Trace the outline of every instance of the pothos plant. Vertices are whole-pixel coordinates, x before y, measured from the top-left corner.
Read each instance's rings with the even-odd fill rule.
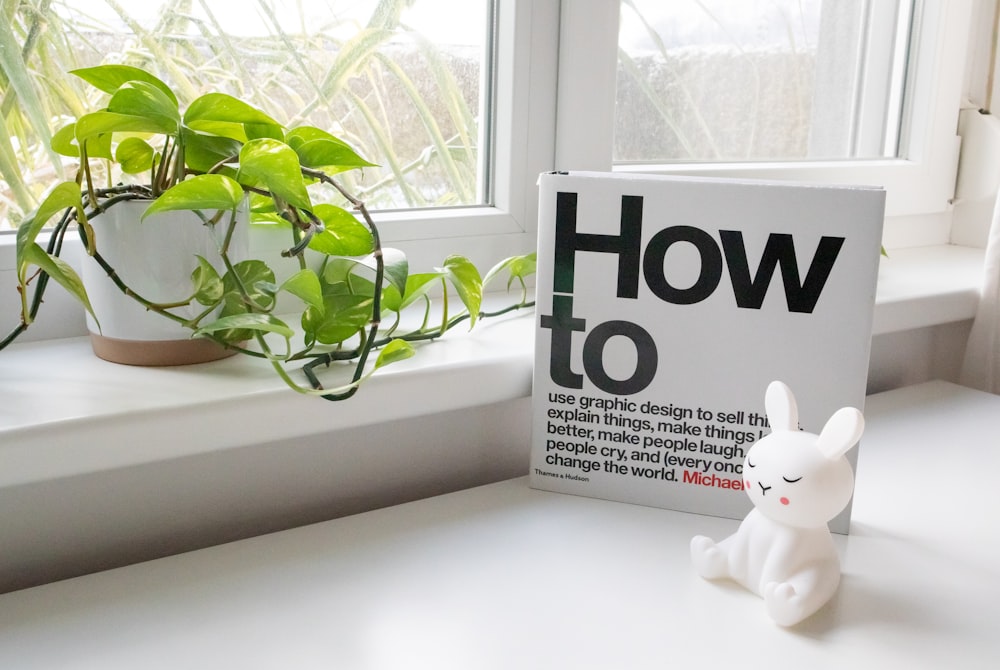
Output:
[[[534,254],[506,258],[483,276],[469,259],[454,254],[430,272],[411,273],[404,253],[382,246],[377,229],[364,203],[353,197],[335,176],[342,172],[373,166],[344,141],[319,128],[305,125],[287,129],[259,109],[222,92],[203,94],[183,109],[169,86],[149,72],[125,65],[104,65],[71,72],[110,96],[105,108],[84,115],[53,134],[53,150],[80,160],[76,180],[57,184],[18,229],[16,243],[18,288],[21,299],[20,324],[0,345],[13,341],[36,317],[49,278],[59,283],[97,319],[81,279],[59,255],[67,232],[76,228],[86,249],[120,290],[150,310],[190,329],[193,337],[205,337],[245,354],[265,359],[292,389],[336,400],[349,397],[376,368],[414,355],[412,342],[437,338],[456,325],[530,305],[524,279],[534,272]],[[143,218],[175,209],[197,212],[207,226],[225,228],[218,251],[225,271],[220,274],[207,259],[198,257],[189,296],[168,305],[151,302],[125,284],[104,258],[90,219],[123,200],[151,200]],[[280,283],[266,259],[234,260],[228,245],[240,220],[236,212],[248,202],[252,222],[287,228],[288,248],[281,255],[295,260],[298,269]],[[521,299],[494,314],[481,313],[483,286],[504,273],[508,290],[517,281]],[[315,370],[337,360],[354,365],[351,381],[334,389],[324,389]],[[94,163],[117,164],[125,175],[141,176],[140,182],[99,187]],[[299,306],[296,328],[274,311],[281,293],[290,294]],[[422,323],[414,330],[400,332],[400,313],[423,306]],[[193,318],[176,315],[177,306],[197,304],[204,308]],[[316,201],[316,189],[327,189],[341,205]],[[440,285],[440,315],[432,318],[432,293]],[[309,384],[298,383],[289,372],[292,366],[301,367]],[[448,298],[452,290],[463,306],[454,311]],[[52,228],[45,249],[38,242],[45,229]]]

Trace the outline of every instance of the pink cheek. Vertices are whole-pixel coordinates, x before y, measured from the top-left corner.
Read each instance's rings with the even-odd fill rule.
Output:
[[[745,480],[744,485],[745,490],[749,490],[751,487],[750,482],[749,480]]]
[[[788,505],[790,501],[789,500],[789,499],[785,497],[781,497],[780,499],[780,503],[783,505]]]

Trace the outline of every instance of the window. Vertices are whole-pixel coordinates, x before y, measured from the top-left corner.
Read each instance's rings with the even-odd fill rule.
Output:
[[[386,243],[405,249],[415,268],[437,265],[447,253],[463,253],[482,265],[532,248],[535,232],[537,174],[551,169],[643,171],[773,178],[883,185],[888,190],[886,242],[890,247],[945,243],[949,234],[949,200],[953,194],[959,145],[956,129],[973,0],[900,0],[899,4],[877,0],[847,0],[817,4],[815,0],[730,0],[725,6],[784,7],[789,20],[775,13],[775,25],[795,24],[795,45],[821,44],[826,10],[852,7],[856,44],[866,34],[893,38],[876,49],[870,40],[868,49],[905,66],[880,69],[884,96],[869,95],[871,80],[854,85],[850,118],[858,123],[840,127],[844,138],[851,137],[851,149],[794,156],[758,155],[753,163],[736,151],[726,151],[708,161],[677,163],[683,156],[640,156],[638,164],[614,144],[625,136],[616,129],[616,101],[619,90],[619,35],[636,34],[640,14],[692,4],[693,0],[658,3],[647,0],[476,0],[478,20],[493,20],[493,40],[479,67],[480,76],[492,72],[492,82],[478,90],[493,95],[474,102],[467,96],[466,108],[477,116],[476,196],[469,202],[445,196],[443,189],[424,203],[462,206],[385,209],[375,215]],[[269,0],[184,0],[191,11],[238,6],[241,12],[259,18]],[[371,5],[359,15],[352,0],[293,4],[297,6],[346,7],[340,19],[357,23],[371,17]],[[0,235],[0,279],[7,287],[13,262],[13,235]],[[84,7],[68,0],[23,0],[10,7]],[[18,106],[5,103],[11,140],[21,131]],[[890,126],[890,113],[871,114],[876,97],[886,109],[899,109],[897,128]],[[0,292],[0,314],[13,314],[13,291]],[[490,133],[478,120],[491,110]],[[704,8],[720,7],[720,0],[700,0]],[[407,11],[415,11],[430,0],[414,0]],[[45,75],[45,85],[55,87],[62,79]],[[812,20],[812,28],[805,27],[795,11]],[[728,107],[730,112],[743,112],[743,104]],[[119,3],[131,11],[142,3]],[[15,53],[25,46],[12,37]],[[454,3],[435,0],[452,12]],[[11,49],[0,49],[0,54],[9,61]],[[368,174],[363,185],[371,186],[376,179]],[[716,14],[732,15],[731,9],[716,9]],[[889,92],[902,90],[901,103]],[[6,192],[6,207],[17,198]],[[443,131],[447,146],[454,134]],[[19,153],[29,149],[12,141]],[[882,118],[873,125],[860,120]],[[417,14],[404,15],[416,24]],[[874,12],[890,5],[894,11]]]
[[[624,0],[621,5],[614,145],[614,159],[617,164],[717,161],[776,161],[887,158],[897,156],[905,66],[906,46],[911,4],[905,2],[850,0],[834,3],[817,0],[680,0],[667,4],[651,0]]]
[[[386,169],[368,172],[358,188],[373,207],[385,210],[446,205],[464,208],[432,216],[384,215],[389,239],[429,239],[447,236],[531,231],[532,179],[539,170],[561,168],[643,170],[761,174],[761,166],[745,166],[745,160],[768,160],[768,173],[777,177],[802,176],[806,159],[813,179],[886,184],[891,215],[942,212],[951,194],[946,174],[953,171],[958,150],[953,131],[971,3],[936,0],[679,0],[665,4],[648,0],[472,0],[458,4],[435,0],[328,0],[311,4],[281,0],[154,0],[144,3],[33,0],[17,3],[7,40],[26,55],[25,77],[9,76],[4,84],[8,116],[9,138],[0,137],[1,227],[14,225],[53,176],[38,127],[45,119],[78,113],[85,86],[61,75],[73,60],[126,59],[142,64],[165,48],[173,72],[185,81],[204,77],[230,83],[236,93],[259,95],[267,109],[290,121],[304,109],[316,111]],[[376,38],[382,47],[337,73],[331,64],[360,30],[392,24]],[[725,97],[702,86],[714,78],[712,67],[733,71],[744,87],[724,87]],[[680,78],[666,55],[684,59],[694,77]],[[20,94],[30,82],[42,93],[37,103]],[[559,110],[551,69],[559,57]],[[551,122],[560,130],[556,158],[552,157]],[[128,29],[133,36],[126,41],[112,36]],[[18,64],[9,55],[4,61],[5,72]],[[479,205],[493,205],[494,211],[468,210]],[[719,66],[728,58],[739,67]]]
[[[470,96],[467,108],[476,115],[478,138],[474,202],[462,205],[439,194],[432,203],[452,206],[381,210],[374,213],[384,243],[404,249],[413,268],[437,267],[448,254],[463,254],[483,268],[506,256],[525,253],[535,245],[536,176],[553,165],[559,14],[559,0],[475,0],[482,26],[469,33],[484,34],[488,24],[493,26],[489,41],[485,40],[476,95],[483,95],[474,111]],[[0,134],[0,177],[19,176],[18,154],[42,154],[37,163],[53,165],[36,130],[55,114],[11,96],[44,85],[68,101],[67,116],[84,111],[78,102],[85,88],[75,91],[66,88],[75,78],[65,77],[58,58],[67,58],[63,31],[57,31],[55,45],[43,62],[54,70],[29,77],[0,77],[7,121],[0,130],[10,130],[8,152],[3,152],[4,137]],[[17,302],[13,229],[28,205],[17,204],[12,190],[22,188],[28,203],[58,178],[54,169],[40,169],[36,175],[7,181],[10,191],[0,197],[7,210],[0,215],[0,318],[9,330],[17,316]],[[26,0],[8,5],[7,21],[0,25],[0,66],[5,74],[26,70],[18,55],[34,51],[43,22],[31,23],[48,11],[67,11],[94,5],[64,0]],[[71,336],[82,332],[82,313],[57,286],[45,299],[60,306],[46,309],[49,319],[30,328],[23,340]],[[274,18],[261,19],[265,6],[277,6],[270,0],[170,0],[196,16],[221,7],[251,15],[275,32]],[[451,18],[464,12],[450,11],[451,3],[434,0],[380,0],[378,8],[402,7],[400,17],[417,22],[418,7],[429,5]],[[342,20],[370,20],[376,2],[366,2],[360,16],[353,0],[328,0],[313,3],[291,2],[295,7],[345,7]],[[280,252],[286,242],[278,236],[261,233],[250,241],[254,253]],[[101,51],[149,49],[150,42],[135,44],[112,40],[98,45]],[[63,248],[63,259],[78,266],[79,244],[75,237]],[[124,3],[99,0],[99,4],[135,11],[142,3]],[[15,139],[18,132],[36,134],[33,144]],[[215,68],[223,76],[232,76],[233,63]],[[488,133],[479,119],[492,113]],[[372,185],[376,180],[368,170],[362,186]],[[425,28],[430,37],[435,35],[433,26]],[[111,19],[91,22],[101,27]],[[384,157],[372,155],[373,161],[384,162]],[[427,171],[422,161],[415,169]],[[180,43],[189,43],[186,32]],[[296,54],[303,59],[312,52]],[[166,0],[149,0],[152,5]],[[432,156],[434,149],[420,157]]]
[[[22,60],[5,63],[9,84],[3,92],[19,96],[6,153],[14,159],[2,163],[6,195],[1,216],[15,225],[57,173],[72,175],[77,166],[46,151],[49,127],[58,128],[82,111],[97,108],[101,96],[81,80],[66,74],[73,69],[107,63],[121,63],[145,68],[169,82],[186,104],[207,91],[222,91],[251,102],[288,127],[304,122],[330,130],[382,166],[342,176],[372,210],[485,204],[490,196],[486,166],[490,118],[491,17],[489,0],[471,0],[457,5],[436,0],[333,0],[305,3],[286,0],[151,0],[141,3],[121,3],[104,0],[80,0],[73,2],[21,2],[11,29],[21,46]]]
[[[472,0],[458,4],[440,0],[327,0],[307,3],[279,0],[152,0],[146,3],[52,0],[27,0],[9,5],[9,31],[0,30],[2,70],[29,73],[15,53],[35,54],[37,71],[30,76],[0,78],[11,136],[0,138],[0,231],[10,231],[57,174],[38,129],[50,118],[79,114],[85,85],[63,75],[72,59],[67,32],[100,31],[109,34],[126,26],[136,35],[125,42],[118,38],[102,37],[87,58],[121,50],[121,56],[140,58],[161,47],[182,51],[195,43],[221,52],[176,55],[186,77],[196,63],[216,77],[236,82],[238,71],[251,66],[272,74],[281,63],[296,72],[305,62],[332,58],[330,50],[389,10],[399,11],[397,29],[382,41],[383,51],[370,54],[361,75],[344,83],[357,99],[342,101],[353,118],[336,121],[361,121],[347,136],[375,161],[387,166],[381,176],[367,169],[360,187],[370,206],[383,208],[375,214],[384,241],[405,248],[415,266],[439,264],[446,253],[463,253],[482,265],[530,249],[534,241],[535,180],[539,172],[552,168],[559,0]],[[402,53],[433,75],[418,86],[417,96],[407,89],[395,99],[406,111],[389,116],[381,89],[358,89],[368,78],[385,87],[405,88],[392,55]],[[308,105],[314,97],[310,88],[326,70],[321,66],[304,80],[304,90],[284,91],[277,97]],[[13,267],[13,236],[0,234],[0,273]],[[428,121],[416,98],[444,111],[436,133],[426,132]],[[402,184],[393,178],[400,173],[432,187],[408,199]],[[310,48],[279,51],[276,46],[304,26],[309,29],[298,37]],[[60,30],[58,23],[74,12],[94,14],[73,29]],[[37,88],[45,90],[37,104],[26,97],[15,102],[13,95]],[[462,82],[460,99],[445,100],[440,91],[455,91],[446,81]],[[445,42],[459,40],[455,55],[429,41]],[[176,20],[157,25],[165,7],[172,10]],[[383,148],[403,146],[395,160],[387,160]],[[39,58],[42,32],[50,37],[49,49]],[[63,106],[54,111],[42,106],[51,98]],[[464,196],[452,185],[455,174],[463,184]],[[19,160],[31,161],[37,168],[21,170]],[[453,122],[456,116],[467,124],[463,130]],[[436,67],[444,60],[451,68]],[[404,73],[413,82],[420,77]],[[224,36],[219,30],[231,24]]]
[[[929,0],[899,3],[898,10],[885,11],[890,2],[752,2],[693,0],[659,3],[636,0],[581,0],[563,4],[561,41],[557,168],[706,174],[881,185],[887,189],[887,215],[894,218],[945,214],[953,194],[958,152],[957,124],[972,3]],[[747,34],[778,35],[780,25],[786,25],[786,44],[802,48],[811,40],[819,47],[829,44],[822,31],[837,24],[853,25],[853,36],[845,42],[865,58],[845,65],[854,72],[839,94],[837,82],[823,75],[823,82],[835,86],[826,96],[843,104],[842,123],[823,119],[818,112],[801,113],[813,129],[825,127],[832,148],[810,150],[808,132],[793,153],[785,149],[747,154],[737,143],[713,156],[711,150],[694,151],[694,158],[711,158],[711,162],[675,162],[690,159],[683,149],[672,154],[629,156],[629,148],[650,143],[629,139],[635,128],[622,128],[628,108],[616,104],[616,91],[642,87],[627,70],[631,37],[645,30],[646,46],[656,43],[641,18],[643,11],[661,17],[661,24],[670,25],[660,12],[668,11],[694,16],[732,42],[741,25],[736,21],[749,5],[771,8],[772,25],[760,29],[765,10],[746,15],[753,23],[741,29]],[[727,114],[760,119],[745,102],[722,106]],[[817,50],[815,74],[825,58],[839,64],[843,43],[825,55]],[[947,239],[946,217],[933,224],[932,243]],[[622,74],[633,79],[618,82],[619,26],[621,30],[625,63]],[[655,131],[665,136],[667,123],[657,118]],[[687,110],[685,123],[698,124],[697,117]],[[818,92],[799,97],[800,101],[818,99]],[[754,125],[742,117],[744,128]],[[905,243],[923,243],[915,237]]]

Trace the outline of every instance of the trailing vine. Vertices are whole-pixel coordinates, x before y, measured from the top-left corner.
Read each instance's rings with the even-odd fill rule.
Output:
[[[85,249],[119,291],[148,310],[238,353],[267,360],[281,379],[295,391],[334,400],[348,399],[376,369],[414,355],[413,343],[436,339],[457,325],[531,306],[525,281],[534,271],[534,254],[503,259],[484,276],[467,258],[454,254],[430,272],[412,273],[402,251],[383,247],[377,226],[365,205],[331,175],[371,165],[343,141],[318,128],[303,125],[287,130],[258,109],[222,93],[203,94],[182,111],[173,90],[148,72],[127,66],[101,66],[73,72],[109,95],[108,107],[85,115],[53,135],[53,149],[80,158],[81,172],[74,181],[57,184],[17,231],[17,270],[22,312],[17,326],[0,343],[0,351],[11,343],[36,319],[51,279],[64,286],[97,321],[86,288],[74,270],[60,258],[67,231],[76,228]],[[224,227],[218,251],[221,268],[201,257],[192,261],[191,278],[191,294],[166,303],[153,301],[132,288],[105,258],[90,220],[127,199],[150,202],[141,219],[172,211],[194,211],[208,228]],[[295,259],[299,270],[280,282],[265,258],[233,259],[229,243],[247,208],[253,222],[286,228],[291,241],[280,257]],[[117,162],[125,173],[148,175],[146,184],[96,188],[90,165],[92,161]],[[505,273],[508,287],[520,283],[521,299],[493,313],[481,310],[484,286]],[[337,363],[353,364],[350,382],[332,389],[324,388],[316,369]],[[276,314],[279,293],[293,296],[300,306],[297,325]],[[424,306],[421,327],[399,334],[401,312]],[[315,188],[330,188],[345,206],[312,202]],[[429,326],[433,303],[430,292],[440,286],[441,321]],[[288,367],[301,364],[307,385],[294,381]],[[198,316],[183,316],[175,310],[199,304]],[[452,290],[462,304],[457,313],[450,313]],[[44,249],[38,242],[49,224],[52,228]],[[385,314],[394,315],[391,325],[382,327]]]

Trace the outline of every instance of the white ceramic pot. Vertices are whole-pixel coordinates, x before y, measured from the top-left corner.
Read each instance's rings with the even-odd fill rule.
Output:
[[[149,204],[145,201],[120,202],[91,220],[99,253],[114,269],[123,282],[144,298],[157,303],[170,303],[184,300],[192,294],[191,274],[197,266],[196,254],[202,256],[215,266],[221,276],[225,271],[217,250],[225,231],[225,225],[206,226],[196,214],[184,211],[161,213],[140,222],[140,216]],[[118,363],[153,366],[186,364],[215,360],[236,353],[209,340],[191,338],[191,330],[146,309],[138,302],[122,293],[93,258],[85,255],[82,270],[82,278],[100,326],[88,313],[87,320],[94,352],[101,358]],[[230,257],[235,261],[246,259],[248,252],[248,213],[244,210],[240,212],[242,219],[230,247]],[[194,317],[205,308],[196,304],[171,311],[185,317]]]

